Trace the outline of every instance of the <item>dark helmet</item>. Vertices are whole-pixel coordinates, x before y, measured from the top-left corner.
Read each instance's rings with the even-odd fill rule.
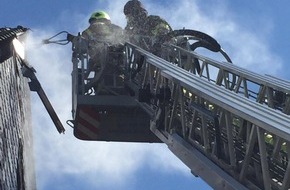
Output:
[[[127,2],[124,7],[124,11],[123,11],[125,15],[127,15],[131,14],[133,16],[137,16],[141,14],[145,14],[147,17],[148,13],[147,11],[144,7],[142,3],[138,0],[131,0]]]

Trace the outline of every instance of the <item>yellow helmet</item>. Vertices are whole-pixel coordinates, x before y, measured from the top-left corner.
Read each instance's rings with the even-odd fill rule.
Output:
[[[110,16],[105,12],[103,11],[100,11],[92,13],[91,18],[90,16],[89,23],[90,23],[94,20],[98,20],[109,21],[109,22],[111,21]]]

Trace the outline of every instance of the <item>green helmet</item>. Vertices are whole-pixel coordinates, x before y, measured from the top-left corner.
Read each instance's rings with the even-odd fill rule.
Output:
[[[102,11],[100,11],[92,13],[91,17],[90,17],[89,22],[90,24],[93,20],[97,20],[110,21],[110,17],[106,12]]]

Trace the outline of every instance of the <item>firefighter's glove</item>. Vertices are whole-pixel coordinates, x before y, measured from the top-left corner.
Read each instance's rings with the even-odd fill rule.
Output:
[[[67,36],[67,40],[71,42],[72,42],[75,37],[74,35],[68,33]]]

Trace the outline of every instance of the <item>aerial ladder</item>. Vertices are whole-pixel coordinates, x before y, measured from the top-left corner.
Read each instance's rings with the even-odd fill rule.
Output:
[[[120,46],[112,45],[106,42],[98,42],[104,44],[105,63],[100,66],[99,71],[91,72],[87,42],[80,35],[74,36],[68,35],[68,39],[72,44],[72,119],[66,122],[73,128],[75,137],[82,140],[101,141],[165,143],[168,147],[183,163],[189,167],[193,175],[200,177],[215,189],[271,189],[284,190],[290,188],[290,166],[288,160],[290,152],[290,126],[290,82],[268,75],[261,75],[232,64],[230,58],[215,39],[199,31],[182,29],[174,31],[169,34],[171,40],[163,43],[160,52],[154,54],[138,45],[126,42]],[[201,47],[220,54],[224,57],[226,61],[218,61],[199,54],[194,51]]]

